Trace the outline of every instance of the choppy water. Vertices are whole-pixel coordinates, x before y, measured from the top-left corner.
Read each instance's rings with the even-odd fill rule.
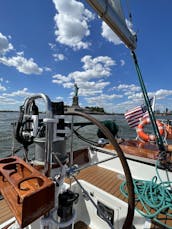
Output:
[[[4,157],[10,154],[11,154],[11,150],[13,145],[13,127],[11,123],[13,123],[17,121],[19,116],[19,112],[0,112],[0,158]],[[119,129],[118,135],[123,138],[134,138],[136,137],[136,133],[134,129],[130,129],[127,124],[126,120],[125,120],[123,115],[94,115],[94,117],[100,121],[107,120],[115,120],[116,124],[118,125]],[[79,130],[79,133],[86,138],[96,141],[98,140],[97,135],[97,129],[96,127],[91,125],[92,126],[87,126]],[[74,149],[78,148],[81,146],[87,145],[87,144],[80,140],[76,139],[76,137],[74,137]],[[74,118],[74,122],[85,122],[88,120],[75,116]],[[167,119],[167,117],[157,117],[160,119]],[[172,120],[172,116],[168,116],[168,119]],[[15,140],[15,147],[19,146]],[[72,119],[69,117],[67,117],[67,120],[69,121]],[[70,140],[69,138],[68,147],[70,144]]]

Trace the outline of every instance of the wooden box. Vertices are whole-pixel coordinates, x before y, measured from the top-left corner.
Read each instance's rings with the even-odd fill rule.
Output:
[[[45,214],[51,210],[54,206],[55,185],[51,180],[39,172],[30,165],[25,162],[20,158],[16,156],[12,156],[4,159],[0,159],[0,190],[9,205],[9,206],[17,220],[19,224],[22,228],[25,227],[41,216]]]

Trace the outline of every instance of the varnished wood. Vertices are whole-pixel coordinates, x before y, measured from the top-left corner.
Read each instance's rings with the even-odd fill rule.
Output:
[[[54,207],[54,193],[55,189],[54,184],[52,181],[36,170],[31,166],[25,162],[20,158],[16,156],[7,158],[0,160],[0,190],[17,220],[20,226],[24,227],[31,223],[42,215],[45,214]]]
[[[5,199],[1,200],[0,201],[0,225],[11,218],[14,217],[14,214],[9,207],[9,206],[6,201]],[[86,148],[84,149],[75,151],[74,154],[74,163],[79,164],[77,165],[82,165],[86,163],[88,163],[89,159],[88,154],[88,149]],[[44,170],[43,169],[43,167],[37,168],[35,165],[34,167],[40,171]]]
[[[6,221],[13,217],[13,214],[8,205],[6,201],[4,200],[6,199],[2,199],[1,201],[0,199],[0,225]]]
[[[126,155],[127,157],[127,154],[130,155],[138,156],[139,157],[151,159],[155,160],[157,159],[159,154],[159,150],[157,145],[149,142],[142,142],[138,140],[121,140],[120,138],[119,143],[120,147],[122,150]],[[168,153],[167,155],[168,157],[167,159],[170,161],[172,161],[172,153],[169,151],[172,151],[172,145],[166,145],[165,147]],[[104,147],[105,149],[112,150],[113,152],[114,148],[112,145],[113,144],[106,144]]]
[[[124,179],[124,177],[114,172],[98,166],[94,166],[83,170],[78,174],[77,178],[80,179],[84,180],[89,183],[96,186],[101,189],[110,194],[115,196],[124,201],[127,202],[127,200],[122,194],[120,191],[120,186]],[[5,217],[9,218],[13,215],[12,214],[4,200],[0,202],[0,213],[3,212],[0,223],[4,222]],[[170,227],[172,228],[172,219],[169,219],[166,215],[162,214],[161,213],[158,217],[161,221],[165,223]],[[75,226],[75,229],[89,229],[89,227],[82,222],[78,222]],[[151,229],[161,229],[165,227],[161,226],[155,222],[152,222],[152,224]],[[135,206],[141,210],[143,210],[141,203],[137,202]],[[66,179],[66,182],[69,182],[69,179]],[[79,158],[79,153],[78,155],[78,160]],[[83,160],[81,164],[84,163]]]
[[[120,146],[124,153],[137,156],[142,157],[153,159],[156,159],[159,152],[158,148],[155,144],[145,143],[142,142],[137,140],[125,140],[120,142]],[[103,147],[110,150],[114,150],[114,147],[110,144],[108,144]]]

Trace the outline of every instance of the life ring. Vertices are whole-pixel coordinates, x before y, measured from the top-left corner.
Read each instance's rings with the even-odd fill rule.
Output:
[[[172,126],[168,124],[163,125],[165,126],[165,129],[167,133],[167,139],[172,139]]]
[[[146,134],[144,131],[144,126],[148,124],[150,124],[150,118],[144,118],[139,124],[137,127],[136,131],[139,138],[147,142],[151,141],[155,141],[156,139],[155,135],[151,134]],[[164,127],[163,123],[162,123],[158,120],[156,120],[156,122],[160,135],[163,135],[164,133]]]

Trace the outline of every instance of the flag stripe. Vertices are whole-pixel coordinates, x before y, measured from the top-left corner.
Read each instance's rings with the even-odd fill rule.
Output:
[[[136,127],[139,123],[140,122],[140,118],[142,118],[144,113],[143,112],[142,107],[141,109],[141,105],[140,108],[137,108],[137,112],[135,109],[134,112],[130,111],[127,116],[126,114],[125,117],[127,121],[129,126],[132,128]]]
[[[138,127],[137,126],[139,123],[141,118],[145,118],[149,116],[147,109],[144,103],[142,106],[138,106],[128,111],[124,114],[125,118],[128,123],[128,125],[132,128]],[[153,102],[153,98],[151,98],[150,100],[151,106]]]
[[[136,113],[135,111],[134,114],[132,114],[125,116],[126,119],[130,119],[140,117],[138,116],[143,116],[143,111],[139,111]]]
[[[129,124],[130,127],[133,128],[137,127],[139,125],[140,121],[137,121],[132,124]]]
[[[127,116],[136,112],[140,111],[141,110],[141,106],[138,107],[133,109],[125,113],[124,115]]]

